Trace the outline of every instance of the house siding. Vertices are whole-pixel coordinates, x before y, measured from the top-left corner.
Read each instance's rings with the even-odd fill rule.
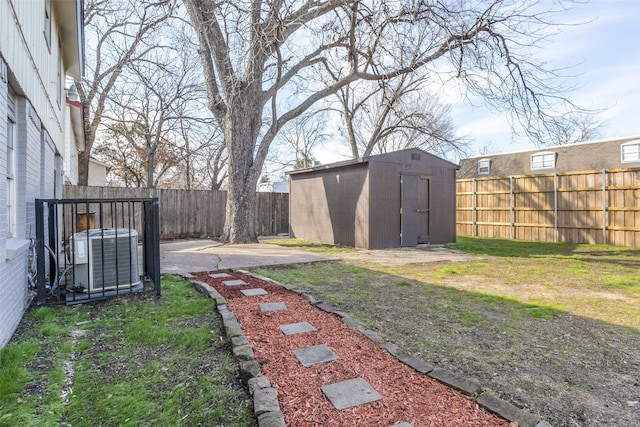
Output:
[[[8,260],[4,260],[0,264],[0,274],[2,278],[0,282],[0,348],[6,345],[21,320],[22,316],[29,304],[30,296],[26,280],[27,274],[28,254],[28,250],[22,250],[14,259]]]
[[[29,292],[27,283],[28,259],[28,246],[25,239],[8,238],[6,211],[7,201],[7,147],[6,142],[8,137],[7,133],[8,101],[8,77],[0,80],[0,190],[0,315],[0,348],[6,344],[12,335],[29,303]],[[16,196],[15,202],[16,236],[20,236],[20,228],[25,229],[24,210],[19,207],[24,206],[25,198],[20,185],[26,177],[26,168],[19,166],[27,162],[18,162],[27,152],[28,133],[25,128],[24,99],[17,98],[16,103],[15,117],[16,125],[16,135],[14,147],[16,162],[15,168]],[[19,248],[16,254],[12,251],[7,251],[7,246]]]
[[[62,63],[63,52],[67,54],[66,58],[76,60],[81,56],[78,44],[79,35],[59,31],[59,25],[69,25],[78,16],[70,17],[64,13],[80,3],[51,1],[51,43],[49,48],[43,35],[45,0],[30,1],[0,0],[0,124],[0,348],[4,347],[10,339],[30,302],[32,294],[28,285],[30,239],[35,238],[35,198],[52,198],[61,194],[62,159],[59,153],[65,153],[65,131],[64,74],[73,67],[77,68],[74,77],[78,78],[77,72],[78,64]],[[10,236],[6,217],[8,183],[7,178],[7,125],[9,94],[10,89],[14,99],[15,109],[14,172],[15,194],[15,234]],[[65,46],[64,36],[70,37],[75,42]],[[77,55],[72,54],[75,48]]]
[[[8,72],[6,64],[0,56],[0,260],[6,259],[6,238],[7,234],[6,219],[6,193],[7,189],[6,182],[6,168],[1,165],[6,165],[7,155],[7,149],[6,145],[7,137],[8,107]],[[0,333],[0,348],[2,341],[2,337]],[[1,284],[0,282],[0,294],[2,293]]]
[[[8,87],[5,82],[0,89],[1,142],[0,169],[0,222],[0,287],[0,333],[0,349],[9,340],[28,304],[31,296],[27,286],[29,240],[35,237],[35,198],[53,198],[56,193],[54,186],[56,148],[42,127],[42,123],[30,102],[24,96],[16,96],[16,135],[14,147],[15,155],[15,236],[8,238],[6,215],[7,176],[5,167],[7,155],[6,144],[7,139]],[[9,252],[7,246],[13,248]]]
[[[64,144],[65,148],[63,155],[63,172],[64,170],[63,183],[66,184],[77,185],[78,181],[78,173],[77,168],[78,156],[78,152],[75,145],[71,117],[71,109],[77,107],[67,104],[65,108],[65,135],[66,139]],[[102,185],[106,185],[103,182]]]

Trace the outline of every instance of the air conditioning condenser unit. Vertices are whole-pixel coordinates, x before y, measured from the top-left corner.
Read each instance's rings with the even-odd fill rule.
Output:
[[[73,285],[76,290],[84,288],[91,292],[100,292],[111,290],[127,289],[141,284],[138,266],[137,231],[133,229],[115,228],[103,228],[101,229],[91,229],[73,234],[70,241],[72,250],[72,263],[74,264]]]

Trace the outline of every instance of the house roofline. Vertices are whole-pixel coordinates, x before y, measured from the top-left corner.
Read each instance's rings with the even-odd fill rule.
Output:
[[[90,156],[89,161],[91,163],[97,164],[97,165],[105,167],[110,169],[111,167],[110,165],[99,160],[92,156]]]
[[[556,149],[560,149],[579,146],[602,143],[615,142],[626,143],[635,140],[640,140],[640,135],[635,136],[610,138],[592,141],[581,142],[577,143],[563,145],[545,146],[532,149],[520,150],[498,153],[494,153],[469,157],[460,160],[467,160],[489,158],[496,156],[519,154],[531,152],[552,151]]]
[[[85,58],[84,45],[84,0],[55,0],[51,3],[56,12],[56,17],[60,31],[60,36],[63,41],[63,46],[62,53],[65,69],[65,74],[72,76],[75,80],[79,80],[84,76],[85,66],[84,62]]]

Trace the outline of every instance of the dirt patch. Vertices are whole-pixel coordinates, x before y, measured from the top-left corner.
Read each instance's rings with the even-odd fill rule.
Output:
[[[431,364],[474,379],[498,396],[543,418],[555,426],[566,427],[609,426],[640,426],[640,332],[635,329],[555,311],[547,311],[536,306],[462,290],[433,285],[402,277],[337,263],[330,265],[300,266],[294,269],[269,269],[260,272],[279,281],[292,284],[352,315],[385,338]]]
[[[236,314],[247,338],[253,346],[255,357],[277,392],[287,425],[296,426],[387,426],[402,422],[408,422],[415,426],[437,425],[442,426],[507,426],[509,423],[483,410],[472,400],[403,364],[355,330],[349,328],[334,315],[323,312],[293,293],[279,286],[245,275],[230,272],[232,278],[212,279],[205,273],[197,274],[198,279],[212,285],[227,299],[230,309]],[[320,391],[322,386],[354,378],[363,378],[382,396],[382,400],[340,411],[336,410]],[[293,350],[309,347],[325,343],[339,356],[338,360],[305,368],[294,356]],[[278,326],[305,321],[316,327],[317,332],[286,336],[280,332]],[[285,302],[287,311],[261,312],[259,304],[268,302]],[[254,287],[264,288],[269,294],[264,296],[246,297],[239,291]],[[243,279],[249,285],[230,287],[223,285],[221,280]]]
[[[449,262],[467,262],[480,258],[462,254],[461,252],[453,250],[449,250],[442,247],[424,245],[424,247],[410,248],[396,248],[381,250],[368,250],[356,249],[351,252],[341,253],[329,256],[330,259],[337,260],[354,261],[364,263],[380,264],[390,266],[395,266],[420,263]]]

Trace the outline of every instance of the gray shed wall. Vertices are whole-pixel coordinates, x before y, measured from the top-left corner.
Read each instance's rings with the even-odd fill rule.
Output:
[[[455,181],[456,165],[417,149],[411,149],[369,157],[369,161],[290,174],[290,225],[292,237],[370,249],[380,249],[400,246],[401,220],[400,211],[402,202],[400,178],[403,174],[424,176],[430,178],[430,242],[436,244],[456,242],[456,218]]]
[[[431,205],[432,222],[431,231],[431,243],[436,244],[443,244],[457,241],[456,240],[456,170],[452,168],[433,167],[432,178],[431,184],[432,188],[431,196],[432,200]]]
[[[372,191],[370,195],[370,244],[369,249],[379,249],[400,246],[400,219],[401,195],[400,179],[401,165],[397,163],[377,162],[370,165],[370,178]]]
[[[290,200],[290,220],[291,236],[326,243],[366,248],[369,244],[369,184],[368,169],[366,164],[356,164],[324,171],[311,172],[301,175],[291,175]]]

